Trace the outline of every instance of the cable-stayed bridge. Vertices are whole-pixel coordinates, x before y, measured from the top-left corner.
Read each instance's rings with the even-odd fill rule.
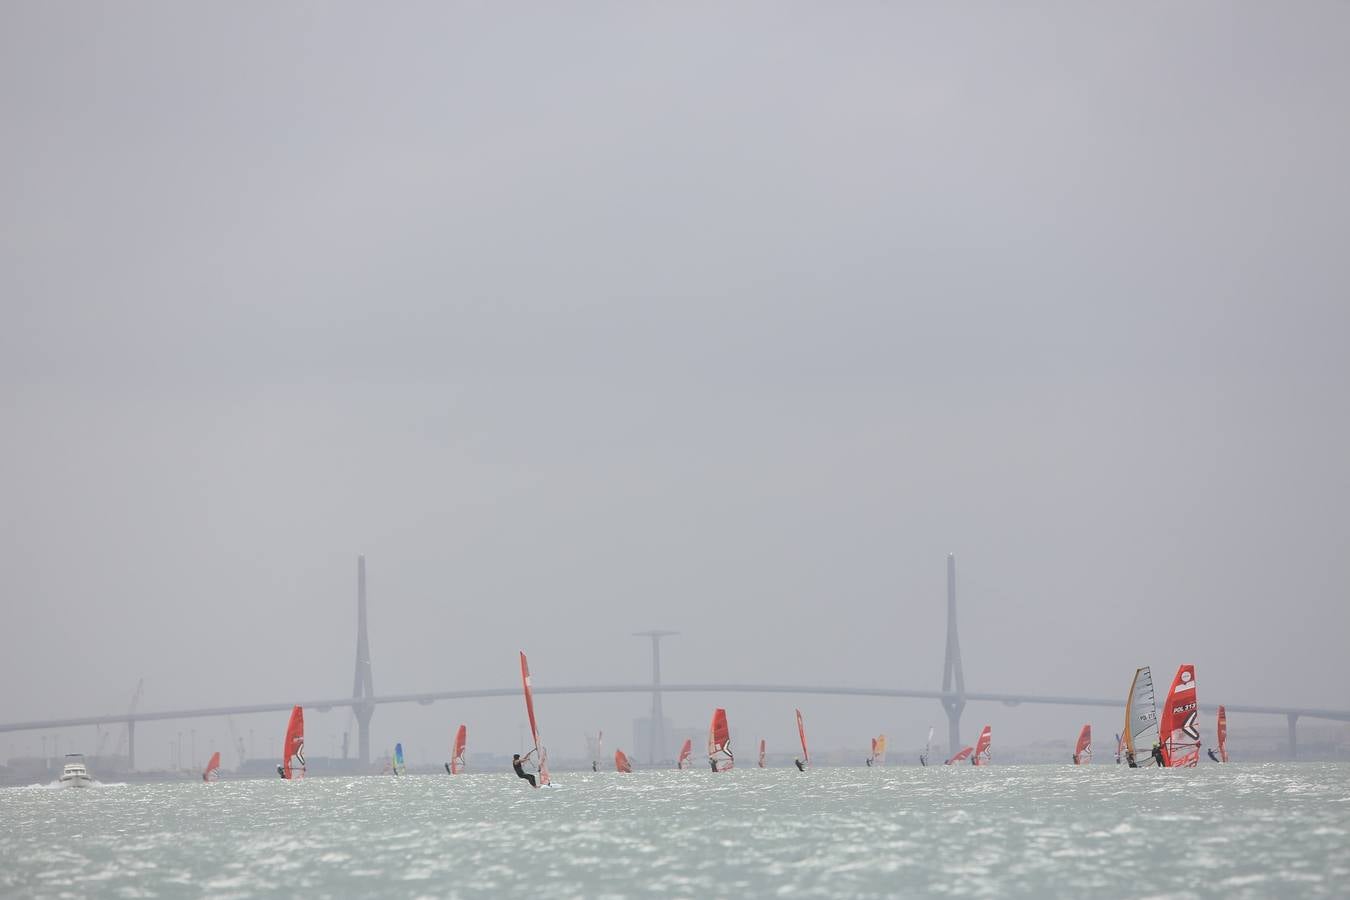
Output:
[[[662,683],[660,672],[659,638],[675,633],[656,631],[638,633],[653,640],[653,679],[651,683],[558,686],[534,685],[536,695],[651,693],[653,705],[651,747],[662,747],[661,695],[668,693],[777,693],[936,700],[945,708],[949,724],[949,748],[960,748],[960,718],[967,702],[1124,708],[1123,699],[966,691],[957,632],[955,558],[948,556],[948,617],[942,688],[937,690],[831,685],[718,683]],[[364,557],[358,557],[358,633],[354,683],[351,697],[177,710],[122,713],[27,722],[0,723],[0,732],[39,731],[74,727],[126,724],[128,731],[128,762],[135,769],[135,724],[141,722],[203,718],[285,711],[297,704],[323,712],[349,706],[355,714],[359,733],[359,758],[364,766],[370,763],[370,725],[376,705],[411,702],[426,705],[443,700],[462,700],[520,696],[520,686],[379,695],[374,693],[367,627]],[[1290,757],[1297,755],[1297,720],[1305,717],[1350,723],[1350,710],[1234,703],[1226,703],[1228,712],[1279,715],[1287,718]],[[1214,706],[1202,705],[1201,710],[1214,710]]]

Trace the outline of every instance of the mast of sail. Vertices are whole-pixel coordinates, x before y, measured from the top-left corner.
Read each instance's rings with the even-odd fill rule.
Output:
[[[1124,729],[1121,736],[1127,762],[1132,767],[1152,764],[1152,746],[1156,738],[1158,725],[1155,697],[1150,667],[1144,666],[1136,670],[1127,701]]]
[[[204,782],[213,782],[218,780],[220,771],[221,759],[219,751],[215,751],[210,758],[202,776]]]
[[[692,739],[686,738],[680,750],[677,764],[677,768],[682,770],[690,767],[692,754]]]
[[[796,719],[803,755],[802,763],[805,765],[810,763],[809,752],[804,727],[803,717],[799,709],[795,709]]]
[[[521,650],[520,659],[524,697],[533,741],[533,749],[528,755],[532,754],[535,759],[534,766],[538,773],[538,785],[544,785],[550,784],[547,766],[547,753],[546,748],[541,741],[534,708],[531,677],[526,656]]]
[[[1224,706],[1220,705],[1217,710],[1217,737],[1219,757],[1222,762],[1227,763],[1229,759],[1226,747],[1227,735],[1227,727],[1226,710]]]
[[[616,749],[614,759],[616,771],[622,773],[631,773],[632,770],[630,761],[624,752],[620,749]]]
[[[1091,724],[1085,724],[1082,728],[1078,737],[1073,757],[1073,761],[1075,765],[1085,765],[1090,763],[1092,756],[1091,733]]]
[[[303,778],[306,768],[303,752],[304,738],[304,720],[302,707],[297,705],[293,709],[288,724],[283,747],[282,777],[286,779]]]
[[[724,708],[715,708],[710,725],[708,744],[708,756],[712,770],[716,772],[728,771],[734,767],[734,756],[732,752],[726,713]]]
[[[973,765],[980,766],[989,765],[991,761],[991,725],[986,725],[978,738],[972,762]]]
[[[1199,762],[1200,739],[1194,665],[1184,664],[1179,667],[1168,693],[1160,726],[1163,742],[1163,759],[1167,767],[1195,767]]]

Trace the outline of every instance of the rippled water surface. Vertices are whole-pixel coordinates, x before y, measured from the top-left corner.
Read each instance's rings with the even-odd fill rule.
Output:
[[[1350,765],[1205,765],[1193,771],[1131,771],[1111,765],[860,769],[766,770],[559,774],[556,787],[535,791],[509,773],[429,776],[104,786],[83,791],[42,788],[0,789],[0,893],[6,896],[603,897],[607,896],[794,897],[933,896],[1189,897],[1350,896]]]

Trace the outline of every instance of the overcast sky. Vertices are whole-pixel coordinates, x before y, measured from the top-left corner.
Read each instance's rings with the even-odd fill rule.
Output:
[[[1122,697],[1136,665],[1151,664],[1164,685],[1179,662],[1196,663],[1202,700],[1350,707],[1350,474],[1350,252],[1350,7],[1343,3],[395,4],[8,3],[0,4],[0,371],[4,402],[0,465],[0,722],[120,711],[144,676],[146,709],[344,696],[352,683],[356,554],[368,555],[375,683],[378,693],[512,685],[525,647],[541,684],[635,681],[649,677],[648,627],[679,629],[664,653],[667,678],[940,687],[947,552],[959,556],[962,640],[968,688]],[[800,704],[820,747],[858,745],[881,730],[906,747],[943,718],[933,702],[677,695],[666,706],[677,723],[701,726],[724,704],[739,735],[786,746]],[[453,725],[466,720],[477,748],[509,750],[524,714],[516,699],[379,710],[376,749],[402,738],[415,761],[443,754]],[[558,754],[582,751],[581,733],[603,727],[625,744],[646,697],[549,698],[540,715]],[[1084,720],[1114,731],[1117,712],[971,705],[965,735],[989,721],[1004,740],[1071,739]],[[141,763],[158,765],[182,725],[146,727]],[[346,720],[311,717],[311,753],[330,753]],[[284,731],[284,715],[248,719],[261,754]],[[0,735],[0,758],[39,746],[32,735]],[[62,740],[91,750],[90,728]],[[225,725],[197,722],[204,744]]]

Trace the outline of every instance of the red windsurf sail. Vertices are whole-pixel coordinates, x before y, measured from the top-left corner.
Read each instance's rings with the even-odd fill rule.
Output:
[[[1217,710],[1217,736],[1219,757],[1222,762],[1227,763],[1229,759],[1226,747],[1227,731],[1226,708],[1221,704]]]
[[[867,762],[869,766],[873,765],[877,756],[877,738],[871,738],[871,750]]]
[[[759,746],[758,763],[758,768],[765,768],[766,764],[766,743],[765,739],[761,739]]]
[[[466,762],[465,758],[467,730],[465,724],[460,724],[455,736],[450,767],[452,774],[458,774],[464,771],[466,767]]]
[[[622,773],[631,773],[632,769],[630,761],[624,752],[620,749],[616,749],[614,758],[616,771]]]
[[[303,754],[304,736],[304,720],[302,707],[297,705],[293,709],[288,724],[283,747],[283,761],[281,767],[281,776],[286,779],[304,778],[306,765]]]
[[[962,762],[971,756],[974,751],[972,746],[965,747],[945,762],[944,765],[951,765],[957,763]]]
[[[682,745],[679,755],[677,764],[677,768],[682,770],[690,768],[692,753],[692,739],[687,738]]]
[[[1166,767],[1195,767],[1199,762],[1200,740],[1195,674],[1194,665],[1184,663],[1178,669],[1167,696],[1160,720],[1163,759]]]
[[[803,751],[803,757],[802,761],[803,765],[809,764],[809,752],[805,735],[803,719],[800,709],[796,709],[795,711],[800,740]]]
[[[551,784],[547,768],[547,751],[541,740],[536,718],[533,700],[532,683],[526,655],[521,650],[520,659],[523,691],[534,747],[527,756],[534,756],[534,765],[538,773],[538,786]]]
[[[1085,724],[1082,728],[1078,737],[1073,757],[1074,765],[1085,765],[1090,763],[1092,756],[1091,733],[1091,728],[1090,724]]]
[[[731,743],[726,713],[724,708],[715,708],[711,721],[708,742],[708,756],[712,770],[716,772],[728,771],[734,767],[734,756],[731,749]]]
[[[212,755],[202,775],[204,782],[213,782],[218,780],[221,766],[221,759],[219,751],[215,751]]]
[[[977,742],[972,760],[972,764],[978,766],[989,765],[991,761],[991,726],[986,725],[982,731]]]

